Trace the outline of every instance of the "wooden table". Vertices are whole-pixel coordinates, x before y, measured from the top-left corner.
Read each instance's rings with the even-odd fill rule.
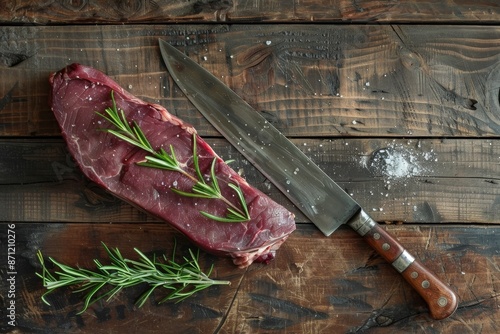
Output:
[[[500,329],[500,176],[500,5],[495,1],[346,1],[292,1],[288,0],[224,1],[10,1],[0,0],[0,204],[1,332],[24,333],[289,333],[498,333]],[[136,96],[165,106],[169,111],[194,125],[224,159],[236,159],[232,166],[243,172],[248,181],[297,214],[297,229],[269,265],[255,264],[246,269],[236,269],[229,260],[201,253],[201,265],[215,264],[214,278],[231,280],[231,285],[206,290],[183,302],[156,305],[162,295],[159,291],[140,309],[133,305],[143,287],[126,290],[108,302],[97,303],[79,316],[83,298],[65,288],[51,296],[52,306],[43,305],[37,250],[69,265],[93,268],[93,258],[104,259],[101,242],[120,249],[125,256],[134,257],[133,246],[149,254],[170,253],[175,239],[181,252],[191,244],[172,228],[106,193],[83,176],[67,151],[47,102],[49,74],[75,61],[102,70]],[[323,236],[285,197],[214,130],[175,86],[159,57],[158,37],[170,42],[215,74],[276,125],[422,261],[456,292],[460,300],[457,312],[448,319],[437,321],[429,317],[425,303],[399,275],[346,226],[330,237]]]

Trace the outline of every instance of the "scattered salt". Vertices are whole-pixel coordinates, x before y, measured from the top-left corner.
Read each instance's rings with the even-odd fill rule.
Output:
[[[379,150],[374,153],[371,158],[362,159],[361,163],[365,168],[369,168],[376,174],[380,174],[385,177],[388,184],[386,188],[389,189],[390,180],[394,180],[405,179],[414,176],[419,176],[429,172],[430,172],[427,161],[437,161],[437,157],[433,150],[425,152],[420,152],[410,147],[411,148],[406,147],[401,144],[391,143],[388,147]],[[420,149],[420,144],[416,146]]]

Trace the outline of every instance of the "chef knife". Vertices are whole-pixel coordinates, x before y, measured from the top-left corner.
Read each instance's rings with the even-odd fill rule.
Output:
[[[431,316],[436,319],[443,319],[453,314],[458,305],[456,296],[453,291],[411,254],[393,237],[378,224],[341,188],[322,170],[260,114],[217,78],[187,56],[166,42],[159,39],[161,54],[171,76],[192,103],[215,128],[278,188],[327,236],[334,232],[340,225],[346,224],[352,228],[366,240],[378,254],[388,261],[425,300],[429,308]]]

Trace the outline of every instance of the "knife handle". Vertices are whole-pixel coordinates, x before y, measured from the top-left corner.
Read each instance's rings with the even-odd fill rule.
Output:
[[[347,223],[359,234],[387,261],[391,264],[420,295],[427,303],[432,317],[437,320],[446,318],[453,314],[457,308],[458,304],[456,294],[434,274],[424,266],[421,262],[417,260],[392,236],[386,231],[362,210]]]

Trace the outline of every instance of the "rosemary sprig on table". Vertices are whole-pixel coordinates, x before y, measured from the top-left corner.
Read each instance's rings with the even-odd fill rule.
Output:
[[[220,222],[228,222],[232,223],[249,221],[250,217],[246,203],[241,189],[238,184],[227,183],[237,194],[241,208],[236,207],[233,203],[223,196],[215,174],[215,168],[216,158],[213,159],[210,172],[210,178],[211,182],[207,183],[200,170],[197,153],[196,135],[193,133],[193,162],[196,175],[192,175],[187,171],[183,169],[176,156],[173,146],[170,144],[170,153],[168,153],[162,148],[155,150],[150,143],[137,123],[134,121],[130,125],[125,116],[122,109],[119,113],[114,96],[113,91],[111,91],[111,97],[113,104],[112,108],[105,108],[105,114],[97,112],[97,114],[105,119],[117,128],[115,129],[102,129],[105,131],[133,145],[142,149],[151,154],[151,156],[146,156],[146,161],[137,163],[142,166],[163,169],[180,173],[195,183],[190,192],[183,191],[176,188],[171,188],[172,191],[182,196],[221,200],[227,205],[227,213],[225,217],[217,216],[204,211],[200,211],[201,215]]]
[[[158,303],[162,303],[171,300],[182,301],[197,292],[213,285],[229,285],[230,281],[214,280],[209,278],[213,268],[213,264],[207,273],[202,272],[198,262],[199,250],[195,253],[189,250],[189,257],[183,257],[184,263],[175,263],[175,246],[171,260],[163,255],[163,262],[158,261],[155,255],[152,260],[135,247],[134,250],[140,257],[139,261],[132,260],[123,258],[118,248],[110,249],[102,242],[111,263],[103,266],[100,261],[93,259],[98,269],[94,271],[80,268],[74,268],[58,262],[52,258],[48,259],[58,268],[52,273],[48,271],[42,254],[39,250],[37,254],[43,272],[35,274],[43,280],[43,285],[48,291],[42,295],[42,300],[49,306],[46,296],[58,288],[72,286],[78,287],[74,292],[86,292],[83,309],[77,314],[85,312],[90,305],[104,298],[108,301],[124,288],[146,283],[150,287],[135,301],[138,307],[143,306],[154,290],[161,287],[171,292]],[[101,291],[107,286],[113,286],[105,292]]]

